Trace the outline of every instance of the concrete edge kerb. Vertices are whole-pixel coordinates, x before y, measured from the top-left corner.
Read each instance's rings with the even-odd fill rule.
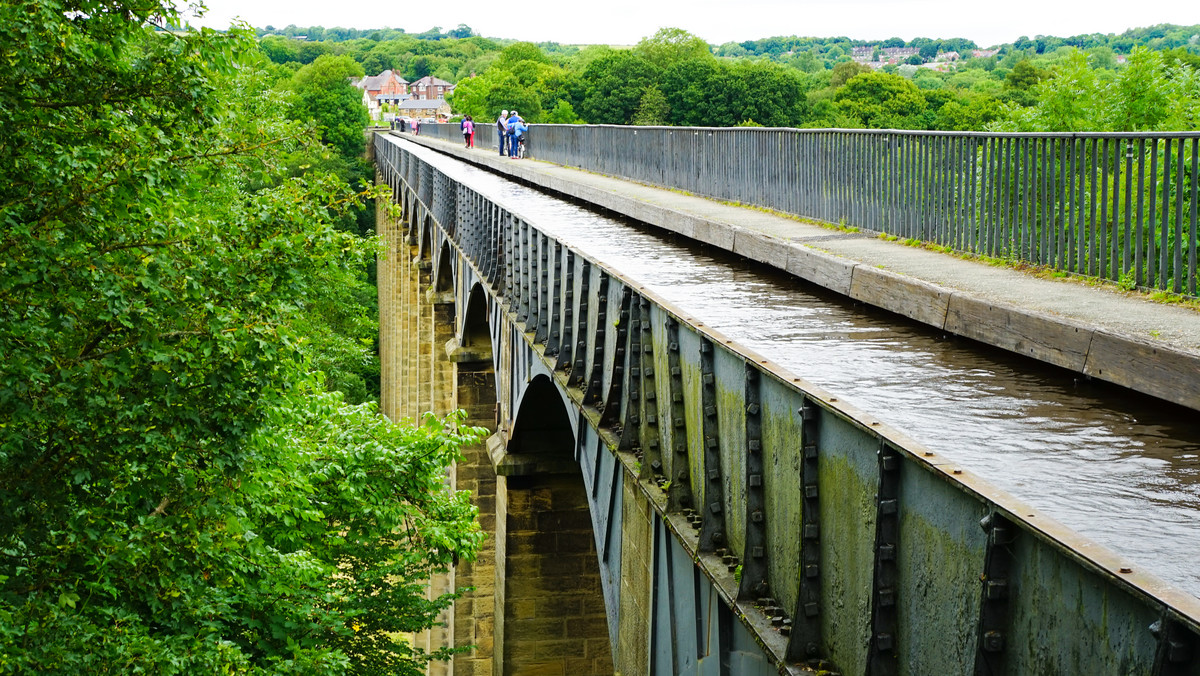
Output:
[[[806,281],[861,302],[867,303],[951,333],[1045,362],[1200,411],[1200,379],[1184,375],[1200,373],[1200,352],[1145,340],[1106,329],[1087,326],[1070,319],[985,298],[856,261],[797,242],[791,242],[738,225],[677,211],[545,173],[549,170],[581,171],[534,160],[511,161],[506,158],[484,156],[448,142],[405,134],[405,138],[467,162],[504,173],[534,185],[587,202],[705,244],[715,246],[787,272]]]

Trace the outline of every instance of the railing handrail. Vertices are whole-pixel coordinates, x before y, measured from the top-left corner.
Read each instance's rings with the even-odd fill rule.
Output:
[[[891,129],[764,127],[753,126],[741,127],[713,127],[693,126],[592,124],[588,125],[556,124],[538,123],[530,125],[531,130],[542,128],[574,128],[583,127],[631,130],[635,133],[646,130],[728,132],[747,133],[772,132],[795,132],[801,134],[817,134],[840,133],[873,136],[887,136],[891,135],[936,137],[943,136],[989,138],[1158,138],[1200,138],[1200,131],[1093,132],[999,132],[977,131],[942,131]]]
[[[1137,287],[1197,297],[1200,273],[1197,257],[1200,132],[937,132],[885,129],[810,129],[747,127],[735,128],[537,124],[529,130],[529,157],[704,196],[757,206],[805,218],[939,245],[964,253],[1019,262]],[[456,124],[424,125],[420,133],[450,140],[461,140]],[[495,125],[479,126],[477,145],[495,144]]]

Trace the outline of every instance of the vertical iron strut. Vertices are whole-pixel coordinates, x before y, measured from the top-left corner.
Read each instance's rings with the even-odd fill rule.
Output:
[[[609,326],[607,318],[609,275],[602,268],[599,272],[599,279],[596,297],[596,322],[593,345],[591,368],[584,383],[583,404],[600,407],[602,404],[602,387],[604,366],[606,361],[605,357],[606,337]]]
[[[801,417],[801,476],[802,492],[800,571],[799,592],[787,649],[787,660],[797,662],[818,661],[823,651],[821,628],[820,527],[820,513],[818,485],[818,443],[821,409],[808,398],[798,412]]]
[[[563,283],[563,293],[561,335],[555,367],[557,371],[569,371],[572,361],[574,342],[574,302],[575,292],[574,288],[575,274],[575,253],[568,247],[566,255],[566,274]]]
[[[500,230],[500,207],[489,204],[485,205],[486,219],[486,233],[482,244],[485,248],[489,262],[487,268],[487,281],[494,287],[498,286],[501,279],[499,271],[503,261],[503,253],[502,238]],[[504,293],[504,289],[498,289],[500,295]]]
[[[628,360],[628,402],[625,408],[625,416],[619,445],[621,450],[641,452],[641,403],[640,399],[641,377],[642,334],[641,325],[643,316],[642,311],[642,297],[631,293],[630,308],[630,330],[628,334],[629,355]]]
[[[752,600],[768,597],[766,538],[766,514],[763,479],[761,404],[760,385],[761,375],[753,362],[745,362],[744,367],[745,438],[746,445],[745,462],[746,479],[745,516],[745,537],[741,578],[738,594],[739,599]]]
[[[874,577],[872,601],[872,634],[869,648],[868,673],[872,676],[893,676],[898,673],[898,659],[896,643],[897,629],[897,557],[899,533],[899,513],[898,515],[901,457],[881,438],[878,452],[879,484],[876,500],[877,506]]]
[[[617,423],[620,413],[626,379],[625,375],[628,350],[630,317],[631,311],[632,290],[627,286],[623,286],[619,314],[616,324],[615,357],[613,363],[610,384],[602,405],[600,423],[601,427],[611,427]]]
[[[703,442],[705,482],[702,496],[701,521],[699,548],[700,552],[710,552],[726,547],[725,524],[723,509],[723,480],[722,476],[719,437],[719,423],[716,399],[716,389],[714,359],[714,345],[708,338],[702,336],[700,345],[702,417],[701,433]]]
[[[980,578],[982,586],[975,670],[976,676],[989,676],[1006,673],[1006,638],[1010,609],[1010,597],[1013,592],[1009,574],[1013,558],[1011,547],[1018,531],[1010,521],[998,512],[994,511],[980,520],[980,526],[987,534],[987,539],[983,573]]]
[[[551,255],[553,262],[548,269],[548,273],[551,277],[550,292],[548,303],[548,316],[547,335],[545,345],[545,355],[550,356],[557,356],[560,348],[561,317],[563,293],[562,272],[562,246],[556,239],[551,241]]]
[[[529,248],[529,240],[531,229],[524,220],[520,220],[517,235],[517,244],[519,251],[519,270],[518,277],[519,287],[515,301],[517,305],[516,319],[519,323],[526,321],[530,314],[531,267],[533,263]]]
[[[668,413],[671,424],[671,444],[672,452],[670,466],[672,476],[668,477],[670,482],[668,492],[668,510],[690,509],[693,503],[690,472],[689,468],[683,380],[680,359],[679,334],[679,321],[671,316],[667,322],[667,336],[668,348],[667,357],[669,374],[668,387],[669,394]]]
[[[1200,638],[1181,622],[1170,609],[1164,608],[1161,618],[1149,626],[1158,643],[1151,676],[1188,676],[1195,673],[1199,661],[1196,649],[1200,646]]]
[[[650,302],[644,297],[639,299],[641,308],[640,334],[641,352],[640,361],[641,421],[639,439],[642,452],[642,467],[639,479],[656,479],[661,476],[662,466],[658,420],[659,413],[655,375],[655,345],[651,321]]]
[[[587,331],[589,314],[591,266],[590,261],[584,259],[580,265],[579,278],[578,313],[575,319],[573,332],[575,344],[571,358],[570,374],[568,381],[569,385],[581,388],[585,386],[587,373],[584,373],[587,355],[586,351],[588,338]]]
[[[506,212],[500,212],[500,229],[503,242],[503,252],[502,261],[504,273],[503,299],[511,311],[516,311],[514,295],[519,291],[515,288],[516,263],[515,250],[516,236],[512,216]]]
[[[548,311],[547,306],[549,302],[547,289],[548,285],[548,238],[539,231],[534,231],[535,241],[534,253],[536,261],[535,270],[536,276],[535,287],[533,291],[533,313],[526,325],[526,331],[534,331],[534,343],[544,343],[548,332]]]

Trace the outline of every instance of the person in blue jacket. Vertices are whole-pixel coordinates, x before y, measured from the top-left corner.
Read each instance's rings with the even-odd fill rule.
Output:
[[[509,157],[514,159],[518,157],[518,153],[519,149],[518,145],[522,136],[529,128],[515,110],[511,112],[506,124],[509,148]]]

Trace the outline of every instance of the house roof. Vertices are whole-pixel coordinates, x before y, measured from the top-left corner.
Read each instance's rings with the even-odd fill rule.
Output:
[[[408,81],[403,78],[398,76],[391,70],[386,70],[378,75],[365,77],[356,84],[359,88],[365,89],[371,91],[376,91],[381,90],[389,78],[393,78],[400,84],[408,84]]]
[[[449,105],[444,100],[438,99],[410,99],[401,102],[400,107],[403,110],[435,110]]]
[[[447,81],[431,76],[425,76],[410,84],[414,87],[439,86],[448,87],[452,87],[456,86]]]

